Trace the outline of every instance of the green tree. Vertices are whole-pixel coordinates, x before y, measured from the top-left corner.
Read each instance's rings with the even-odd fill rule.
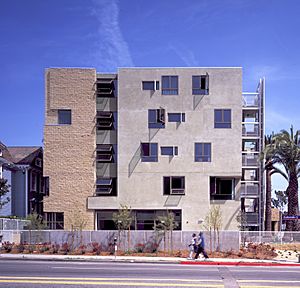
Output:
[[[47,228],[47,224],[46,223],[43,219],[43,217],[35,212],[33,213],[28,215],[26,219],[30,221],[27,226],[27,229],[30,230],[43,230]]]
[[[288,215],[295,216],[299,214],[298,197],[298,179],[300,172],[300,137],[298,130],[295,134],[292,126],[290,132],[283,130],[273,136],[271,143],[266,146],[263,152],[264,156],[266,160],[266,163],[270,162],[274,168],[276,164],[276,173],[280,173],[288,182],[288,186],[286,191],[288,199]],[[297,220],[287,221],[287,231],[298,231],[300,226]]]
[[[286,196],[286,191],[275,191],[275,194],[276,198],[272,198],[272,205],[276,208],[283,212],[288,202],[287,195]]]
[[[10,198],[5,195],[9,192],[10,185],[8,184],[7,183],[7,179],[1,178],[0,179],[0,209],[6,204],[10,201]]]
[[[119,232],[119,238],[120,240],[120,236],[123,231],[127,230],[128,252],[130,249],[130,227],[133,220],[132,213],[131,209],[126,205],[122,205],[121,203],[119,211],[114,213],[112,217],[115,224]]]

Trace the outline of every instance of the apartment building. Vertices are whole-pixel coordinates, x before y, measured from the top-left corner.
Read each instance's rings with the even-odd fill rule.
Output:
[[[87,223],[86,229],[105,230],[115,229],[112,215],[124,204],[132,209],[133,220],[131,230],[152,230],[155,226],[157,217],[172,211],[178,224],[177,230],[198,230],[212,205],[220,205],[223,218],[223,229],[236,231],[238,224],[235,218],[241,210],[245,213],[245,226],[254,230],[262,229],[264,189],[262,168],[258,156],[263,146],[264,124],[264,81],[260,80],[257,91],[253,93],[242,93],[242,68],[119,68],[117,74],[97,73],[95,69],[65,68],[48,68],[45,77],[46,88],[44,140],[44,176],[49,177],[49,196],[44,199],[44,210],[51,229],[70,229],[77,210],[82,212]]]

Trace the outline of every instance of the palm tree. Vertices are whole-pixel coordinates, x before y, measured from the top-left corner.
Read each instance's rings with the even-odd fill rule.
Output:
[[[273,136],[272,135],[271,143],[267,144],[263,152],[266,160],[266,166],[273,167],[273,173],[278,173],[282,175],[289,183],[286,191],[288,198],[288,216],[295,216],[299,214],[298,197],[298,178],[300,175],[300,133],[298,130],[295,134],[292,126],[290,132],[283,130]],[[287,231],[298,231],[300,227],[298,220],[287,221]],[[276,164],[283,167],[283,169],[278,167],[275,167]]]

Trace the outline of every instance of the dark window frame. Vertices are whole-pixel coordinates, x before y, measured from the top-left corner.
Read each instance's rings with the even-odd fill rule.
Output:
[[[163,176],[163,195],[178,195],[180,196],[185,195],[185,176]],[[175,181],[180,179],[182,185],[181,186],[183,187],[174,187],[175,185]]]
[[[72,123],[72,110],[70,109],[58,109],[57,112],[58,125],[71,125]]]
[[[141,141],[140,147],[141,155],[140,153],[141,161],[144,162],[158,162],[158,143],[142,142]],[[152,153],[155,151],[157,153]],[[148,145],[148,149],[147,147]]]
[[[142,90],[145,91],[155,91],[155,85],[156,87],[155,81],[142,81]]]
[[[115,177],[106,177],[100,178],[101,177],[97,178],[95,185],[96,187],[95,192],[95,196],[107,196],[112,197],[117,196],[117,178]]]
[[[50,230],[64,230],[64,212],[45,212],[45,216],[46,222],[47,225]],[[58,219],[57,218],[61,217],[62,215],[62,220]]]

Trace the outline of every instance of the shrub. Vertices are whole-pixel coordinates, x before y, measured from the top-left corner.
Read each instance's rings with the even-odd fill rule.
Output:
[[[97,242],[93,242],[91,243],[92,251],[92,252],[96,254],[96,255],[100,255],[102,249],[101,244],[100,244]]]
[[[8,242],[10,241],[5,241],[4,243],[3,241],[2,248],[6,253],[10,253],[12,250],[14,243]]]
[[[137,253],[141,253],[144,252],[145,246],[145,244],[141,243],[137,243],[135,247],[136,248],[134,248]]]
[[[62,244],[60,250],[64,255],[67,255],[69,253],[71,249],[70,250],[70,245],[66,242]]]
[[[52,248],[52,252],[53,254],[57,254],[59,252],[60,246],[61,245],[54,243],[56,244],[53,244],[51,248]]]

